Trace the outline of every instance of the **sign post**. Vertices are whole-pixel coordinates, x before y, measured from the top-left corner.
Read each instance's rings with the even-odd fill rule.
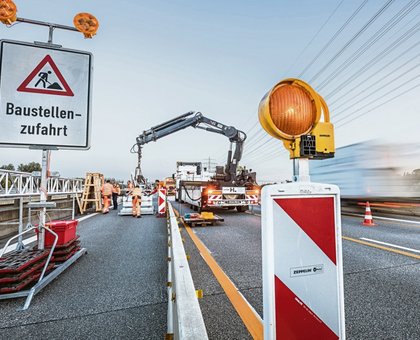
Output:
[[[329,112],[325,101],[306,83],[297,79],[287,79],[279,83],[264,96],[259,107],[259,117],[262,127],[272,136],[282,140],[293,161],[293,183],[265,186],[262,190],[262,224],[264,339],[345,339],[344,302],[341,231],[340,195],[338,186],[310,182],[309,167],[309,160],[333,157],[335,152],[333,126],[329,121]],[[324,121],[319,121],[323,114]]]

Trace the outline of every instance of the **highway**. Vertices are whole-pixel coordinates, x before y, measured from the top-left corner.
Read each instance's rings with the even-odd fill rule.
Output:
[[[376,227],[361,226],[364,217],[342,215],[346,327],[347,339],[414,339],[419,337],[420,329],[418,307],[420,303],[420,223],[374,219]],[[242,213],[220,210],[218,214],[226,220],[217,226],[195,227],[192,231],[204,244],[212,256],[258,314],[262,317],[261,229],[259,211],[252,213]],[[189,255],[192,274],[197,289],[202,289],[204,295],[200,302],[210,338],[217,339],[227,338],[232,339],[252,338],[232,306],[222,288],[197,250],[187,233],[183,231],[186,242],[186,250]],[[174,204],[181,215],[191,211],[186,205]]]
[[[147,216],[137,219],[130,216],[118,216],[116,211],[112,211],[107,215],[98,215],[80,222],[78,229],[82,245],[88,252],[54,281],[35,296],[29,309],[25,311],[18,310],[24,305],[24,299],[0,301],[0,339],[20,339],[24,338],[49,339],[161,339],[166,332],[166,321],[167,299],[166,289],[167,273],[167,232],[165,219]]]
[[[130,216],[121,217],[113,210],[107,215],[97,215],[80,222],[78,230],[84,247],[88,248],[88,253],[35,297],[29,310],[22,312],[23,299],[0,301],[0,338],[15,339],[23,337],[52,338],[59,334],[66,338],[96,338],[161,339],[166,332],[167,295],[166,291],[167,257],[167,233],[165,219],[148,216],[136,220]],[[346,325],[347,339],[415,339],[419,337],[420,331],[418,308],[420,301],[420,242],[418,221],[409,222],[374,219],[376,227],[361,226],[362,217],[342,215]],[[262,307],[261,228],[259,212],[257,208],[254,212],[241,213],[225,210],[216,211],[226,220],[216,226],[180,228],[195,287],[203,292],[203,297],[199,300],[209,339],[252,339],[252,335],[261,331]],[[251,307],[233,306],[224,290],[232,283]],[[172,202],[180,215],[191,211],[186,205]],[[207,256],[213,258],[215,262],[210,269]],[[201,241],[205,247],[199,251],[196,243]],[[220,272],[227,276],[221,277]]]

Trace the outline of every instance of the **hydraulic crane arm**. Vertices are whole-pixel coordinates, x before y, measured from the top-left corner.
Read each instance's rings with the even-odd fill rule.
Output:
[[[231,143],[235,143],[236,147],[234,152],[232,155],[232,148],[230,148],[228,155],[227,163],[225,167],[225,181],[230,182],[236,182],[236,174],[238,164],[242,156],[243,148],[243,144],[246,138],[246,134],[243,132],[231,126],[228,126],[216,121],[203,116],[201,112],[197,112],[191,111],[149,129],[145,131],[137,137],[136,142],[137,150],[132,149],[132,151],[138,153],[138,165],[136,169],[136,179],[140,182],[144,182],[144,178],[141,172],[141,168],[142,146],[152,141],[156,141],[161,138],[189,127],[199,128],[207,131],[220,134],[225,136],[229,139]]]

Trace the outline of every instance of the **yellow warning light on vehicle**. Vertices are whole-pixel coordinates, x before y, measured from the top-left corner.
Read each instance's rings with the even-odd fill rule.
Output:
[[[17,8],[15,4],[12,0],[0,0],[0,21],[5,24],[9,25],[16,21],[17,17],[16,18]]]
[[[290,158],[316,158],[320,159],[333,157],[335,152],[334,141],[333,126],[329,120],[329,113],[328,108],[323,98],[308,84],[302,80],[290,78],[282,81],[275,85],[262,99],[259,106],[259,120],[265,131],[275,138],[282,140],[285,146],[290,153]],[[322,115],[324,119],[323,123],[320,120]]]
[[[84,34],[85,38],[92,38],[96,33],[99,27],[99,23],[95,16],[92,15],[88,13],[79,13],[74,17],[73,21],[75,28]]]

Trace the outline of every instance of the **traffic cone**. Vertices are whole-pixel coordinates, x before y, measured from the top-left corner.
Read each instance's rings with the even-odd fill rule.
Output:
[[[367,226],[375,226],[375,222],[374,224],[373,219],[371,211],[369,202],[366,202],[366,206],[364,220],[362,224],[362,225]]]

